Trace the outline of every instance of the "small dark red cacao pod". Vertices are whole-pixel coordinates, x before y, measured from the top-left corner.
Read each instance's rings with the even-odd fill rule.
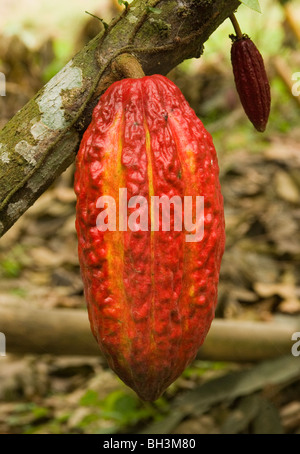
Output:
[[[262,56],[251,39],[245,34],[241,39],[231,35],[233,42],[231,50],[231,58],[236,88],[246,114],[254,126],[259,132],[263,132],[266,128],[269,116],[271,102],[270,87]]]

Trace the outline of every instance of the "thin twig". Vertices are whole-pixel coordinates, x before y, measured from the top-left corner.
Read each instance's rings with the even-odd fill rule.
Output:
[[[243,38],[243,34],[241,30],[240,26],[234,14],[231,14],[229,17],[231,21],[233,26],[238,39],[242,39]]]

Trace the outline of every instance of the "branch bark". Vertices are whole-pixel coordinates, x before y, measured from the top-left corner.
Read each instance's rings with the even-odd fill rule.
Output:
[[[92,112],[101,94],[118,77],[110,67],[116,57],[124,52],[131,53],[138,59],[146,75],[157,73],[165,75],[183,60],[202,55],[203,44],[213,32],[241,3],[237,0],[153,0],[134,0],[128,8],[83,49],[10,120],[0,132],[0,237],[4,234],[16,221],[73,161],[83,132],[90,121]],[[155,14],[149,7],[159,8],[161,14]]]
[[[6,337],[6,346],[7,354],[43,354],[66,355],[81,355],[96,356],[100,355],[100,350],[91,333],[86,310],[56,309],[51,310],[16,308],[4,305],[0,307],[0,330]],[[198,353],[197,358],[218,361],[226,361],[247,362],[258,361],[270,358],[274,358],[291,353],[293,343],[291,339],[294,332],[300,332],[300,320],[296,318],[289,323],[263,322],[249,322],[215,319],[204,343]]]

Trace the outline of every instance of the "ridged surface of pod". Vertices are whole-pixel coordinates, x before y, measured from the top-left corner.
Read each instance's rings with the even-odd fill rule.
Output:
[[[151,401],[157,399],[195,357],[206,336],[214,317],[220,266],[225,244],[223,201],[219,180],[219,171],[216,153],[211,137],[193,111],[178,88],[164,76],[154,75],[138,79],[125,79],[111,85],[101,98],[93,113],[92,121],[83,137],[76,161],[75,190],[77,197],[76,219],[79,258],[90,322],[93,333],[110,366],[125,383],[133,389],[142,399]],[[175,231],[175,208],[170,210],[170,229],[155,231],[149,228],[152,220],[151,201],[152,196],[179,196],[181,200],[189,196],[195,213],[196,196],[204,196],[204,231],[202,241],[187,241],[187,235],[191,233],[184,225],[182,231]],[[140,220],[136,218],[137,229],[120,227],[120,189],[126,189],[126,204],[133,197],[143,197],[148,203],[145,209],[149,221],[148,230],[140,231],[138,227]],[[116,202],[116,231],[100,231],[96,224],[100,211],[96,200],[106,195]],[[136,206],[130,206],[127,211],[128,218],[135,215]]]

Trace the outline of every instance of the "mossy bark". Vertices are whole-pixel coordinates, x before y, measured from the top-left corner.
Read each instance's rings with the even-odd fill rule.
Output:
[[[51,184],[57,176],[67,168],[74,159],[83,133],[90,121],[93,109],[104,90],[119,77],[118,72],[111,69],[112,62],[122,53],[130,53],[136,57],[147,75],[158,73],[165,75],[174,67],[186,59],[201,56],[203,49],[203,44],[213,32],[241,3],[236,0],[149,0],[134,0],[126,10],[84,48],[10,120],[0,132],[0,236],[4,234]],[[160,9],[159,13],[151,11],[153,7]]]

